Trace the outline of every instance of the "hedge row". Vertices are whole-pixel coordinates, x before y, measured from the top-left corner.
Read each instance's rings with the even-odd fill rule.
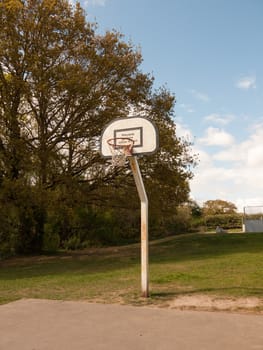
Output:
[[[225,229],[233,229],[242,228],[242,215],[240,214],[222,214],[218,215],[212,215],[206,216],[203,218],[204,222],[204,224],[207,228],[208,229],[214,229],[218,226],[219,226]]]

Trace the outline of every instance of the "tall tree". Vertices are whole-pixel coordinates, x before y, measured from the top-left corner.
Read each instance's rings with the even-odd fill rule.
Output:
[[[146,115],[156,123],[160,131],[160,153],[142,161],[142,170],[146,177],[151,195],[156,198],[155,203],[166,201],[172,212],[177,204],[186,200],[189,192],[188,180],[193,176],[191,168],[195,161],[189,152],[189,144],[176,136],[176,127],[172,117],[175,98],[165,88],[153,92],[153,79],[150,75],[142,73],[140,69],[142,58],[140,51],[125,41],[120,33],[114,31],[99,35],[96,31],[96,25],[86,21],[85,13],[78,3],[74,7],[68,0],[0,0],[0,169],[3,177],[12,180],[24,180],[30,188],[38,191],[40,209],[38,214],[39,230],[43,232],[48,204],[46,198],[51,198],[47,191],[54,194],[53,198],[67,197],[70,207],[83,200],[81,197],[84,192],[91,202],[100,197],[106,198],[103,204],[107,203],[107,188],[116,178],[120,178],[122,187],[129,186],[130,172],[110,169],[98,153],[99,136],[104,125],[114,118],[121,117],[134,113]]]
[[[237,208],[234,203],[227,201],[218,199],[216,200],[210,200],[206,201],[203,205],[203,211],[205,215],[209,215],[228,214],[235,214],[237,210]]]

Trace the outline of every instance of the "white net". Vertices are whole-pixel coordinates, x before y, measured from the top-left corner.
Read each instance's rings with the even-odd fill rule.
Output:
[[[107,141],[112,155],[112,166],[117,167],[124,167],[128,156],[132,156],[132,150],[134,142],[132,139],[128,138],[112,138],[114,139],[110,139]]]
[[[112,154],[112,166],[116,167],[120,167],[125,166],[126,160],[126,156],[122,149],[116,149]]]

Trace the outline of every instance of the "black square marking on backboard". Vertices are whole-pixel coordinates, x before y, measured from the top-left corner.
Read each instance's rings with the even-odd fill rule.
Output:
[[[139,135],[139,140],[136,140],[136,144],[132,147],[143,147],[143,128],[141,127],[133,127],[135,128],[119,129],[114,130],[114,138],[123,137],[129,138],[133,139],[134,132],[137,131]]]

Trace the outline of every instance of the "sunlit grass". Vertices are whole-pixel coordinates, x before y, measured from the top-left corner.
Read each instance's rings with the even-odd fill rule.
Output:
[[[197,234],[181,236],[169,241],[156,244],[150,246],[150,285],[151,297],[145,302],[140,297],[140,248],[135,246],[100,250],[91,253],[69,255],[63,254],[52,257],[35,257],[24,259],[13,259],[0,263],[0,303],[4,303],[22,298],[41,298],[65,300],[82,300],[106,302],[143,303],[158,303],[176,296],[186,294],[207,294],[236,297],[252,296],[263,297],[263,234],[250,234],[206,235]]]

